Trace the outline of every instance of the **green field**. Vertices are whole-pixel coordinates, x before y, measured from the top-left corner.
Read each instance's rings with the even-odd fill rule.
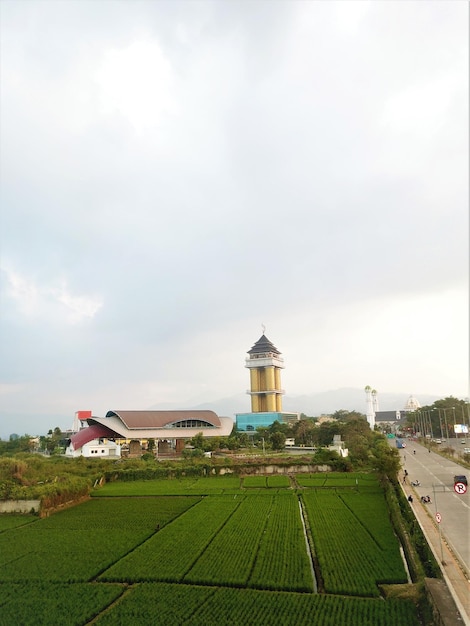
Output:
[[[112,483],[95,492],[93,499],[44,519],[11,515],[0,517],[0,625],[84,625],[94,619],[98,625],[183,624],[223,624],[357,626],[418,626],[416,607],[408,600],[382,600],[378,590],[379,583],[401,583],[407,580],[397,541],[390,524],[385,499],[375,478],[358,475],[322,475],[323,485],[292,490],[286,476],[193,478]],[[320,570],[323,586],[317,594],[309,545]],[[310,529],[312,541],[307,541],[304,525]],[[306,481],[317,479],[318,475],[304,477]]]

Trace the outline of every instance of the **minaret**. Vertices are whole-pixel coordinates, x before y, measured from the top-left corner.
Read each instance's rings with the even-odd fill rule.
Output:
[[[248,352],[249,356],[246,360],[246,366],[250,371],[250,383],[251,407],[252,413],[269,412],[282,412],[282,396],[284,392],[281,388],[281,371],[284,367],[284,362],[279,351],[269,340],[264,333]]]
[[[378,397],[377,392],[374,388],[371,393],[372,395],[373,407],[374,417],[379,410]]]
[[[367,420],[371,429],[373,430],[375,425],[375,413],[373,408],[372,389],[369,385],[365,387],[366,397],[366,414]]]

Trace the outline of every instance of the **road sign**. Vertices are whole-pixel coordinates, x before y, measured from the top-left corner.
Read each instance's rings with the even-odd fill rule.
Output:
[[[454,491],[458,494],[462,495],[466,493],[467,487],[468,486],[461,482],[456,482],[454,485]]]
[[[442,519],[442,517],[440,513],[438,512],[436,512],[435,516],[435,520],[436,518],[437,523],[441,523]]]

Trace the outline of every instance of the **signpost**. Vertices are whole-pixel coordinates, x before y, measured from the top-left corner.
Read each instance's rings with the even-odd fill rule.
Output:
[[[433,484],[433,494],[435,506],[435,518],[438,525],[439,535],[439,540],[441,556],[441,563],[444,567],[446,564],[444,560],[443,551],[442,539],[441,528],[440,524],[442,520],[442,515],[438,512],[437,508],[436,485]]]

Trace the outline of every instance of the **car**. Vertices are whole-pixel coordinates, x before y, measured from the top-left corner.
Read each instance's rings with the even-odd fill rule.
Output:
[[[436,439],[433,441],[437,444],[441,444],[442,442],[442,440],[440,439]]]
[[[455,475],[454,478],[454,484],[457,483],[462,483],[468,486],[467,477],[466,475]]]
[[[464,445],[466,444],[466,440],[461,440],[461,444]]]
[[[463,451],[464,454],[470,454],[470,449],[469,447],[465,447]]]

